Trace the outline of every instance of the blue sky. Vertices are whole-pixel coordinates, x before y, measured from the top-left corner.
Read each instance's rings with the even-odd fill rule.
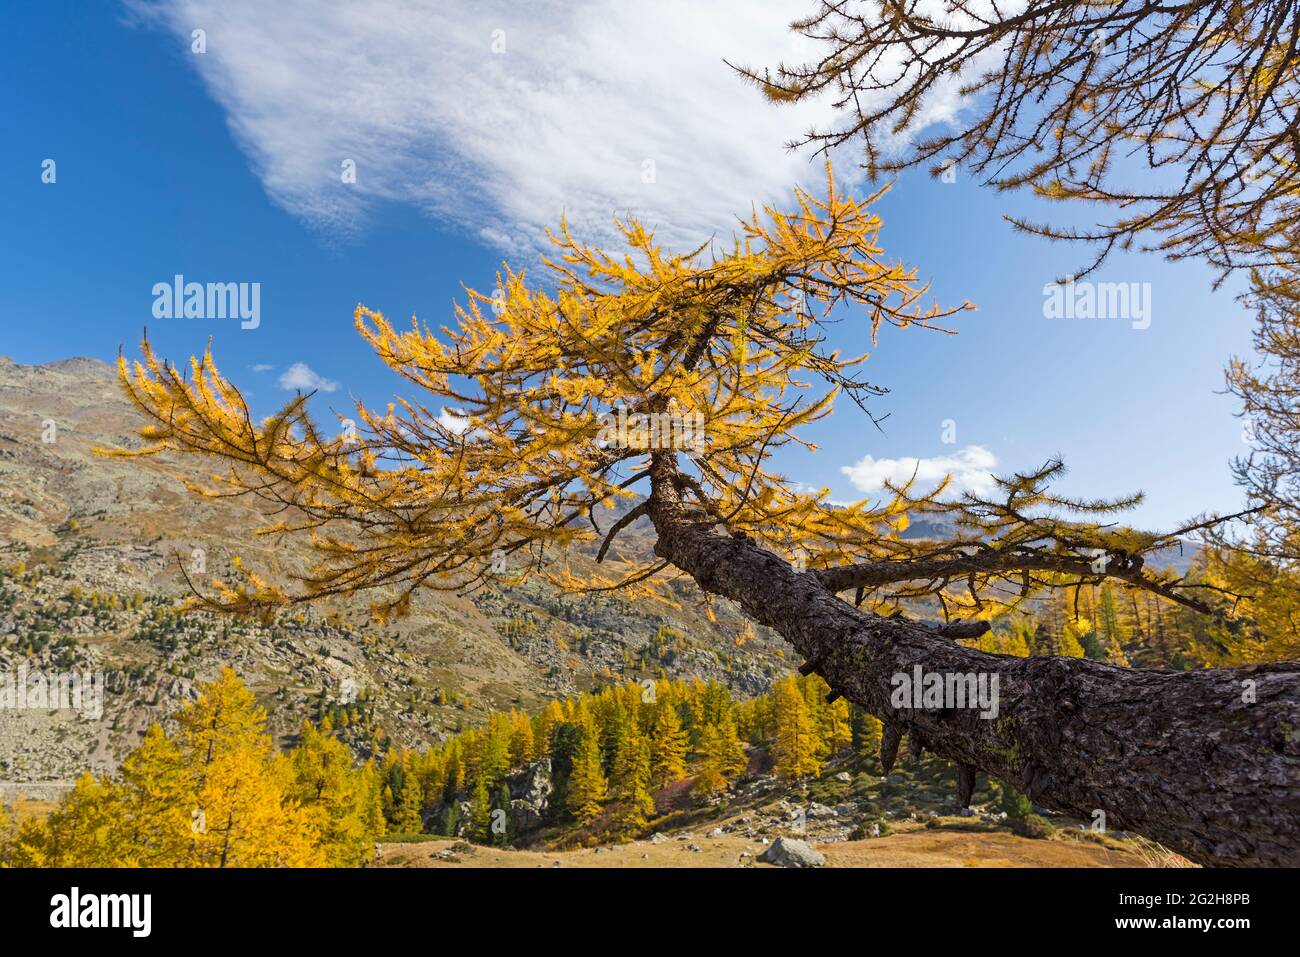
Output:
[[[781,201],[795,182],[818,186],[819,161],[781,145],[828,115],[823,107],[776,109],[731,77],[720,58],[763,63],[802,52],[781,26],[804,8],[795,0],[737,19],[738,0],[700,4],[538,3],[522,14],[503,2],[399,4],[387,0],[327,3],[176,0],[124,5],[49,1],[12,4],[0,46],[0,133],[3,137],[0,283],[7,305],[0,352],[24,363],[134,350],[145,325],[161,354],[182,359],[213,339],[218,362],[265,412],[288,396],[279,379],[298,362],[334,388],[317,398],[319,413],[348,408],[351,395],[379,404],[402,387],[355,337],[351,317],[358,300],[395,318],[445,319],[462,283],[488,289],[500,260],[528,265],[539,247],[541,227],[567,212],[576,229],[601,239],[614,213],[633,208],[678,245],[725,233],[751,201]],[[1151,526],[1172,524],[1204,510],[1240,507],[1227,464],[1245,449],[1232,398],[1219,394],[1227,356],[1249,351],[1249,317],[1201,266],[1136,254],[1111,259],[1095,280],[1151,284],[1150,328],[1121,319],[1045,319],[1043,286],[1083,263],[1086,251],[1013,234],[1005,213],[1039,213],[1028,201],[983,190],[959,172],[955,184],[905,175],[881,204],[885,253],[917,266],[941,303],[976,302],[955,336],[885,330],[865,375],[892,390],[876,407],[890,416],[879,433],[848,403],[814,430],[822,451],[782,462],[790,476],[848,499],[907,456],[972,470],[1028,468],[1059,452],[1072,470],[1061,489],[1079,495],[1149,494],[1136,520]],[[246,331],[230,320],[154,319],[152,286],[179,273],[191,280],[261,283],[261,323]],[[845,322],[835,333],[845,348],[864,345],[867,329]],[[852,178],[856,154],[835,156],[842,177]],[[940,123],[961,104],[939,100],[932,111]],[[55,183],[41,182],[46,159],[55,160]],[[357,182],[344,184],[339,169],[353,161]],[[944,420],[955,422],[956,442],[944,442]]]

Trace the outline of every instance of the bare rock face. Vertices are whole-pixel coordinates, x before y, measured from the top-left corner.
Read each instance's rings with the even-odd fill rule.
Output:
[[[532,763],[508,779],[507,783],[511,794],[511,813],[513,833],[524,834],[541,826],[550,807],[550,800],[554,790],[551,759],[547,757]]]
[[[825,856],[801,840],[780,836],[763,854],[759,860],[782,867],[795,868],[809,868],[822,866],[825,862]]]

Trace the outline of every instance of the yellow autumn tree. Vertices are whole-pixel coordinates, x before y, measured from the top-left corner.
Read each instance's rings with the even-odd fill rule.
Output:
[[[566,802],[568,810],[580,824],[587,824],[598,816],[607,794],[607,782],[601,762],[601,752],[597,729],[588,716],[580,725],[581,736],[567,785]]]
[[[676,708],[670,701],[659,701],[656,707],[650,733],[650,754],[652,783],[660,787],[678,780],[685,776],[687,755],[689,743]]]
[[[124,759],[120,772],[128,838],[135,858],[141,866],[179,866],[189,861],[196,837],[195,830],[198,808],[193,768],[188,765],[178,745],[165,735],[160,725],[151,725],[139,746]]]
[[[695,794],[707,796],[726,789],[727,782],[722,769],[720,737],[718,727],[713,724],[705,724],[699,731],[699,739],[697,745],[699,760],[692,787]]]
[[[26,814],[15,829],[0,828],[0,862],[23,866],[104,867],[223,867],[357,865],[382,830],[378,779],[371,764],[353,769],[351,753],[325,730],[304,725],[300,746],[289,756],[275,752],[265,730],[265,714],[232,669],[225,669],[215,681],[199,687],[199,697],[176,715],[179,731],[171,738],[156,724],[147,730],[139,746],[126,756],[116,778],[98,779],[86,773],[49,814]]]
[[[417,589],[463,589],[503,566],[516,578],[541,569],[543,556],[596,535],[589,523],[576,521],[600,506],[636,499],[652,452],[669,449],[690,459],[694,474],[681,479],[707,514],[787,555],[804,546],[826,562],[894,552],[898,544],[875,548],[901,520],[903,504],[829,506],[826,491],[809,493],[770,469],[769,456],[798,439],[795,430],[825,416],[842,392],[860,403],[883,391],[857,377],[866,353],[848,357],[825,345],[822,323],[846,303],[866,311],[872,337],[884,326],[936,328],[957,310],[922,304],[926,291],[910,268],[885,260],[877,243],[881,222],[866,201],[844,196],[829,178],[825,199],[800,191],[793,213],[770,208],[742,223],[741,236],[728,248],[671,255],[635,220],[619,225],[630,255],[602,251],[573,237],[564,225],[553,238],[558,256],[545,262],[554,291],[537,289],[507,268],[491,292],[470,291],[451,327],[398,329],[374,309],[357,307],[357,331],[395,371],[427,394],[381,409],[357,408],[365,436],[335,436],[312,420],[303,395],[263,422],[255,421],[238,389],[221,374],[210,351],[183,371],[157,357],[146,340],[141,363],[119,362],[122,381],[136,407],[152,422],[141,431],[145,446],[112,455],[149,455],[168,450],[216,457],[229,467],[203,494],[251,494],[285,508],[266,534],[307,533],[318,560],[315,569],[291,583],[275,582],[248,568],[235,587],[215,580],[200,605],[243,614],[370,588],[381,593],[373,608],[380,616],[405,611]],[[547,571],[565,587],[646,589],[668,563],[633,567],[614,561],[617,573],[578,580],[562,569]],[[642,501],[615,523],[615,533],[647,512]]]
[[[510,715],[511,728],[510,743],[510,762],[512,767],[518,767],[533,760],[537,756],[532,724],[526,715],[517,711],[512,711]]]
[[[622,833],[631,834],[641,830],[656,810],[651,788],[651,767],[649,743],[645,736],[633,729],[621,743],[612,763],[610,782],[610,796],[619,804],[615,823]]]
[[[884,258],[873,195],[859,200],[838,190],[828,168],[823,199],[799,189],[791,212],[768,207],[741,222],[734,242],[670,253],[635,219],[618,225],[625,249],[611,252],[582,242],[561,223],[543,286],[506,267],[491,291],[470,290],[448,326],[413,324],[404,331],[364,305],[354,312],[357,332],[418,394],[377,409],[357,405],[359,431],[326,429],[308,415],[308,397],[300,394],[274,415],[257,422],[237,387],[221,374],[210,351],[179,368],[159,358],[145,340],[140,361],[119,360],[119,378],[146,421],[141,448],[105,451],[124,458],[173,451],[216,459],[226,470],[196,492],[211,496],[252,495],[278,516],[262,533],[305,535],[317,560],[309,572],[278,581],[238,564],[239,582],[193,583],[196,604],[212,610],[269,615],[282,605],[368,591],[378,617],[404,613],[421,589],[464,590],[492,577],[509,581],[540,573],[572,591],[621,588],[627,596],[660,597],[683,561],[634,563],[612,546],[620,532],[652,509],[644,494],[657,484],[681,500],[682,519],[719,528],[814,568],[831,591],[861,588],[881,601],[938,594],[945,612],[981,613],[1035,589],[1111,578],[1201,607],[1175,576],[1154,575],[1133,558],[1175,543],[1189,528],[1159,534],[1118,527],[1112,517],[1141,498],[1070,499],[1047,490],[1064,469],[1059,462],[1003,479],[989,499],[967,494],[940,500],[946,489],[893,488],[884,500],[830,505],[829,490],[810,491],[772,469],[771,457],[786,445],[814,446],[798,434],[844,395],[864,409],[885,390],[861,377],[868,351],[847,355],[828,344],[825,329],[849,310],[863,314],[872,344],[883,328],[940,330],[961,309],[928,304],[914,269]],[[949,542],[901,537],[910,512],[936,511],[961,531]],[[596,541],[605,572],[578,576],[565,563],[568,548]],[[608,506],[627,503],[621,517],[602,528]],[[1100,573],[1090,549],[1115,553]]]
[[[712,794],[724,790],[744,771],[747,764],[747,757],[738,736],[736,723],[733,714],[729,711],[722,715],[716,723],[706,723],[701,730],[697,750],[700,758],[694,785],[695,792],[702,794]]]
[[[552,742],[552,734],[556,725],[564,721],[565,716],[563,707],[559,701],[551,699],[536,719],[536,730],[534,736],[536,747],[539,752],[544,752],[550,749]]]
[[[320,847],[329,866],[355,866],[368,857],[374,840],[383,829],[376,829],[376,821],[382,821],[382,813],[378,811],[378,792],[373,764],[369,762],[359,771],[354,770],[352,752],[326,729],[304,722],[298,744],[290,755],[294,775],[288,796],[300,805],[309,821],[312,832],[320,836]]]
[[[227,867],[292,866],[320,866],[326,862],[310,819],[299,804],[286,796],[293,775],[286,762],[277,759],[265,730],[266,714],[232,668],[223,669],[218,678],[201,689],[201,697],[178,713],[179,744],[194,772],[194,845],[191,852],[195,866]]]
[[[21,867],[131,867],[138,863],[126,838],[125,819],[121,812],[120,793],[111,782],[102,782],[88,772],[82,774],[60,804],[46,818],[32,817],[20,824],[10,849],[11,865]]]
[[[774,769],[779,776],[794,779],[815,775],[820,771],[821,763],[818,756],[818,736],[804,697],[795,678],[789,675],[773,687],[775,726],[775,738],[773,747]]]

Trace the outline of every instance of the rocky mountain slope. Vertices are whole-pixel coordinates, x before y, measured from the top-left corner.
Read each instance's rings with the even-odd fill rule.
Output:
[[[204,464],[190,458],[108,459],[94,454],[95,447],[130,447],[138,420],[109,365],[84,357],[31,367],[0,357],[0,698],[27,670],[26,700],[0,707],[0,782],[7,790],[40,797],[57,791],[84,769],[112,769],[150,723],[163,719],[223,665],[232,665],[257,692],[280,739],[291,736],[304,718],[349,705],[348,736],[358,753],[368,753],[376,734],[402,746],[424,746],[505,706],[537,707],[545,698],[591,687],[603,681],[657,675],[714,678],[744,693],[757,693],[788,668],[781,641],[762,633],[750,637],[740,616],[721,604],[712,623],[695,600],[678,609],[630,603],[618,597],[564,596],[539,581],[516,587],[492,587],[468,597],[443,592],[420,597],[411,618],[381,629],[368,621],[360,602],[295,611],[266,626],[175,610],[186,591],[180,563],[206,576],[229,576],[235,554],[250,567],[279,576],[304,567],[305,553],[296,542],[254,537],[262,516],[244,500],[205,501],[190,494],[183,483],[206,478]],[[102,716],[92,707],[50,708],[32,694],[36,676],[74,673],[103,675]],[[624,548],[649,553],[647,533],[633,527]]]

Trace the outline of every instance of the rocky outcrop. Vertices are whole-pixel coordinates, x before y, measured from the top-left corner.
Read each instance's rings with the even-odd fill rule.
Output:
[[[511,796],[511,816],[513,833],[523,834],[536,829],[543,823],[550,809],[550,801],[554,791],[552,764],[549,757],[532,763],[508,779],[507,783]]]

